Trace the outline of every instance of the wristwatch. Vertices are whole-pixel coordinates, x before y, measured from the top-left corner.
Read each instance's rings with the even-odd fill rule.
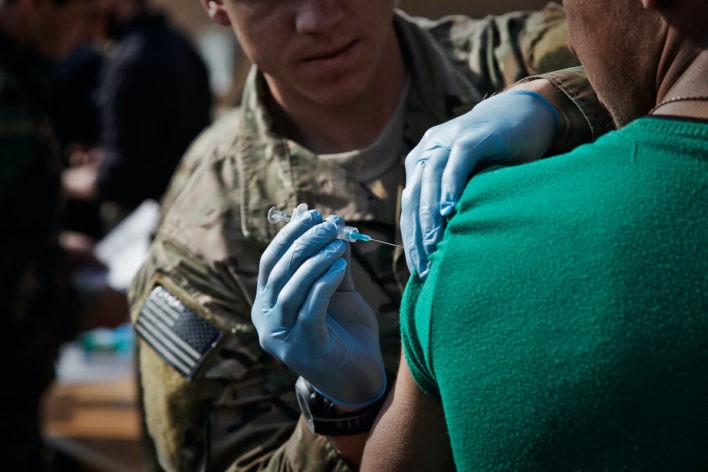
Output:
[[[316,391],[310,383],[300,376],[295,385],[296,396],[301,411],[310,430],[317,434],[330,436],[341,435],[354,435],[370,431],[370,430],[387,395],[385,394],[378,400],[372,404],[357,410],[348,412],[339,412],[333,402]],[[387,393],[392,383],[387,377]]]

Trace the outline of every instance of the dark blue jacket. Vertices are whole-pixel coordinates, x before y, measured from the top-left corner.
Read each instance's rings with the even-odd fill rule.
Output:
[[[104,69],[102,88],[100,94],[102,126],[102,145],[106,157],[99,168],[98,185],[102,199],[114,201],[126,209],[133,208],[147,198],[159,199],[166,188],[173,171],[191,141],[210,121],[211,95],[206,67],[188,40],[165,20],[163,14],[145,13],[136,17],[124,31],[118,47],[109,56]]]

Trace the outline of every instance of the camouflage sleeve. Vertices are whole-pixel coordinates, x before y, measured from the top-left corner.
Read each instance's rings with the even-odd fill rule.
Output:
[[[580,65],[578,59],[572,54],[567,45],[567,24],[564,10],[559,4],[550,3],[539,11],[518,11],[496,16],[490,16],[480,19],[459,15],[451,15],[435,21],[416,19],[417,23],[447,49],[460,69],[465,69],[472,77],[479,90],[490,91],[500,91],[527,76]]]
[[[555,103],[564,121],[553,150],[560,151],[571,149],[574,145],[591,140],[613,128],[611,117],[595,94],[575,55],[569,49],[567,43],[568,30],[564,9],[558,3],[550,3],[538,11],[515,12],[483,19],[476,19],[455,15],[439,20],[428,26],[441,42],[449,44],[459,60],[472,75],[479,90],[501,91],[518,82],[539,78],[547,78],[562,96],[568,99]]]
[[[220,138],[231,136],[226,130],[237,128],[240,116],[240,109],[236,108],[226,112],[214,124],[203,131],[194,139],[180,161],[172,176],[168,187],[160,202],[163,211],[167,209],[175,199],[184,186],[189,177],[201,163],[208,159],[211,151],[219,153],[217,148],[229,146],[228,138]],[[214,142],[220,140],[217,144]]]
[[[289,440],[276,451],[268,465],[266,470],[270,472],[319,472],[323,471],[334,472],[351,472],[355,470],[349,466],[336,451],[327,437],[313,433],[306,425],[305,419],[301,417]]]
[[[262,351],[250,319],[250,309],[263,245],[245,237],[241,229],[238,199],[238,170],[232,160],[205,157],[209,160],[196,168],[164,216],[148,257],[133,282],[130,292],[131,318],[138,334],[138,361],[142,400],[146,426],[161,465],[168,471],[203,470],[213,471],[258,469],[291,434],[299,414],[293,391],[295,375]]]

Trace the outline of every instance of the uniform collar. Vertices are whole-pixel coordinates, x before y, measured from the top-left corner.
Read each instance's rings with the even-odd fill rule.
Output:
[[[378,216],[364,205],[353,210],[349,203],[359,198],[365,201],[365,196],[356,194],[360,184],[351,183],[341,175],[345,170],[330,162],[324,162],[313,152],[273,131],[273,122],[267,111],[265,98],[269,92],[262,74],[254,66],[246,79],[241,105],[242,115],[240,136],[234,142],[231,150],[240,166],[239,173],[242,180],[241,211],[242,230],[246,236],[269,241],[279,229],[265,222],[269,206],[291,209],[303,200],[312,203],[325,214],[337,212],[346,220],[373,220]],[[394,23],[410,78],[410,86],[404,118],[404,147],[406,153],[415,146],[427,129],[468,110],[481,100],[481,96],[467,76],[452,63],[433,36],[400,11],[395,11]],[[321,181],[328,176],[344,181],[348,194],[322,192]]]

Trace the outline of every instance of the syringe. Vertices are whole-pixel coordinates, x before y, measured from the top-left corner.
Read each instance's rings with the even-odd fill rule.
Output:
[[[372,238],[368,234],[360,233],[356,227],[349,226],[345,226],[338,231],[337,238],[338,239],[352,243],[359,241],[363,242],[367,242],[371,241],[396,247],[402,247],[402,246],[388,242]],[[289,222],[292,217],[274,206],[269,209],[267,216],[267,221],[272,224],[280,222]],[[299,204],[293,215],[299,214],[308,209],[306,204]]]

